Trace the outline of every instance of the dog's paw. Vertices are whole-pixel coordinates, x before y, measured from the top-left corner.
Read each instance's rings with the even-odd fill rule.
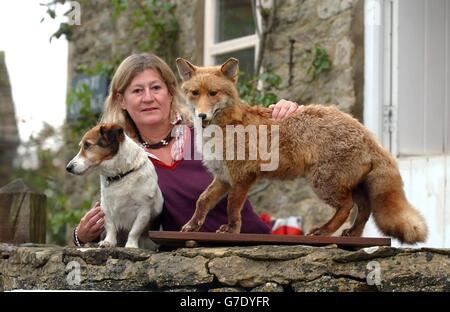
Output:
[[[196,232],[200,230],[202,224],[199,222],[193,222],[192,220],[187,223],[181,228],[181,232]]]
[[[240,228],[238,225],[234,224],[224,224],[223,226],[222,224],[216,232],[219,233],[236,233],[236,234],[240,233]]]
[[[102,242],[101,240],[98,244],[99,247],[104,248],[109,248],[114,247],[117,245],[115,244],[114,244],[111,242],[104,240]]]

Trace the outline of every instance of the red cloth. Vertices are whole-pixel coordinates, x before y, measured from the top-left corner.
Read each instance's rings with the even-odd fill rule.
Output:
[[[271,233],[277,235],[303,235],[303,232],[301,228],[301,217],[292,216],[285,218],[281,218],[273,219],[270,215],[266,213],[261,213],[260,217],[263,221],[265,223],[271,228]]]

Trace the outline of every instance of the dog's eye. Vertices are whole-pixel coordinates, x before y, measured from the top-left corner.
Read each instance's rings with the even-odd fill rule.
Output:
[[[216,94],[219,92],[216,91],[209,91],[209,95],[212,96],[218,95]]]
[[[83,145],[83,149],[86,150],[91,146],[91,143],[87,142],[84,142]]]
[[[193,96],[198,96],[199,95],[199,91],[198,90],[195,90],[191,91],[191,92]]]

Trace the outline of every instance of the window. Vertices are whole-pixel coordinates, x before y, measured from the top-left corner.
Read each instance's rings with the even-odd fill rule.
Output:
[[[205,17],[204,62],[206,66],[221,64],[230,57],[234,57],[240,60],[240,71],[244,73],[246,77],[252,77],[255,69],[256,60],[256,56],[258,52],[259,39],[255,27],[255,20],[252,5],[252,0],[205,0]],[[258,24],[260,18],[257,16]]]
[[[449,134],[450,124],[449,96],[450,86],[449,72],[450,66],[449,40],[450,36],[450,4],[445,0],[433,1],[415,1],[398,1],[397,53],[398,57],[396,69],[398,73],[398,149],[399,155],[436,155],[450,152],[450,138]]]

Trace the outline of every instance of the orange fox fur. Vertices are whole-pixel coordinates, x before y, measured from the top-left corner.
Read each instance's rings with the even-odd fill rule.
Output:
[[[225,129],[226,125],[279,125],[279,165],[275,171],[260,171],[261,160],[229,160],[205,161],[203,162],[214,175],[214,180],[198,199],[195,212],[189,222],[183,227],[181,231],[199,231],[209,211],[228,192],[228,223],[219,227],[218,232],[240,233],[241,223],[240,211],[252,184],[259,178],[290,179],[304,175],[318,196],[328,204],[336,209],[335,215],[324,225],[313,230],[310,235],[331,235],[345,222],[354,204],[358,206],[358,213],[353,225],[341,234],[347,236],[361,236],[365,225],[372,212],[376,225],[384,234],[395,237],[402,242],[411,243],[424,242],[427,236],[427,227],[423,217],[408,203],[403,190],[403,183],[395,160],[376,140],[362,124],[352,117],[334,107],[318,105],[308,105],[302,110],[278,122],[271,119],[271,111],[261,107],[251,107],[240,100],[235,85],[237,79],[238,63],[237,59],[230,59],[221,66],[211,67],[198,67],[179,57],[177,64],[180,75],[184,81],[182,87],[188,102],[193,105],[195,115],[203,118],[203,124],[215,124]],[[249,141],[245,139],[247,153]]]

